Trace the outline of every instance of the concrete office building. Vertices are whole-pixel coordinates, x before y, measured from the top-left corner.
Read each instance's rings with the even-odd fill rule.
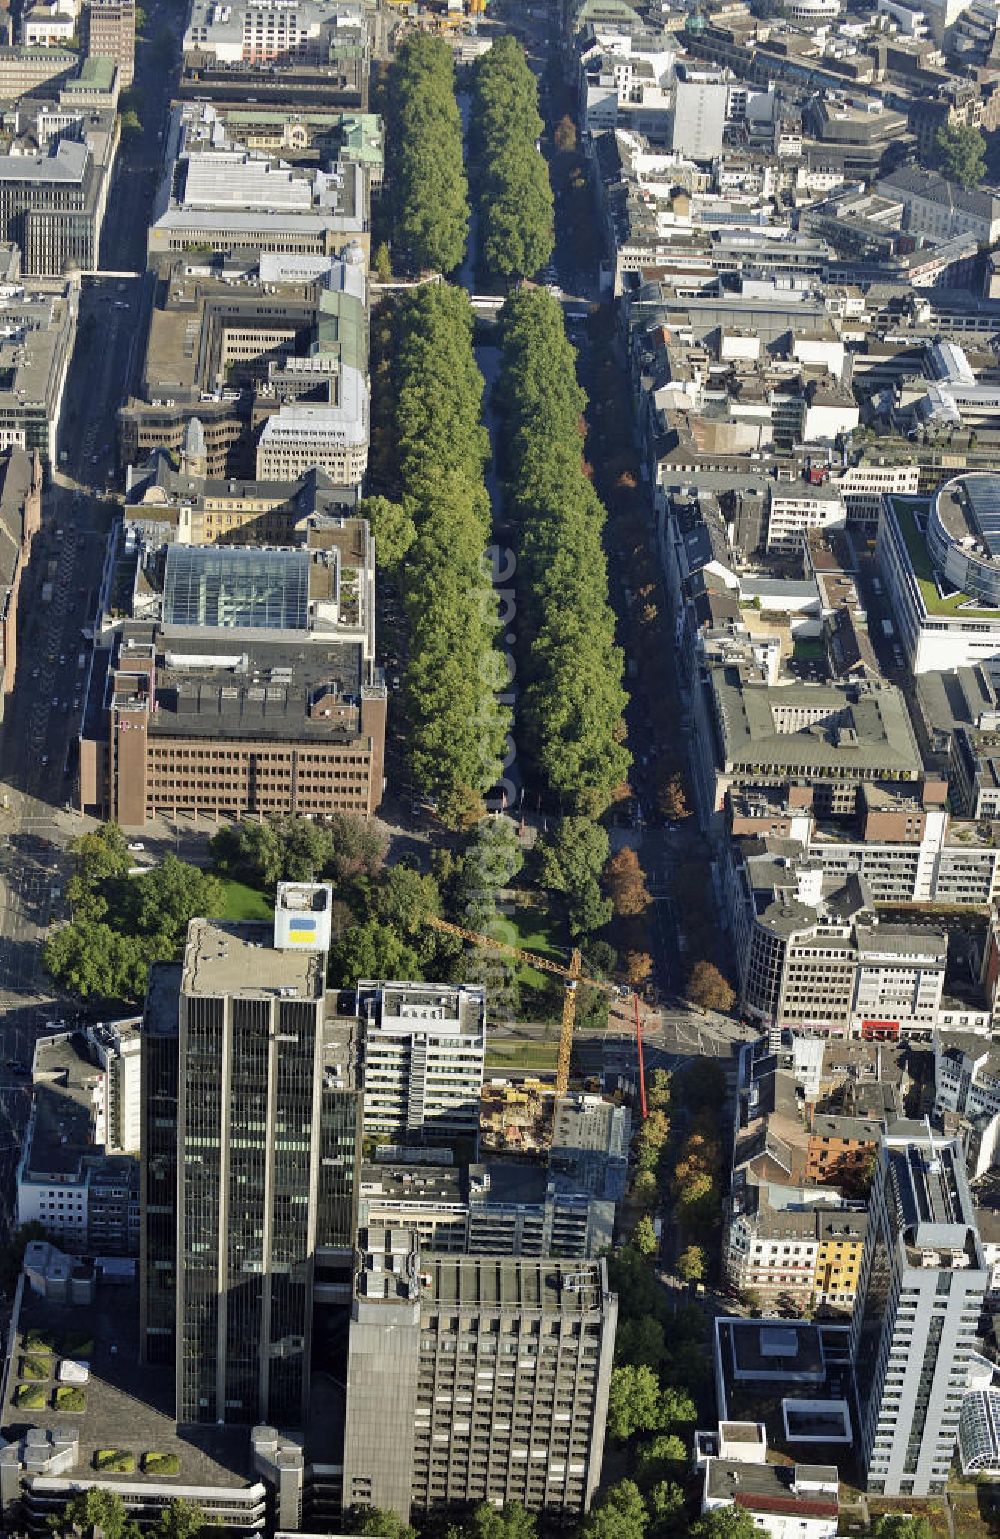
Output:
[[[361,1170],[360,1221],[363,1226],[410,1230],[420,1250],[466,1254],[545,1256],[558,1258],[593,1257],[611,1248],[616,1205],[580,1188],[571,1176],[556,1173],[538,1164],[503,1160],[462,1167],[382,1158]]]
[[[85,1027],[85,1039],[103,1072],[95,1091],[95,1140],[109,1152],[138,1154],[141,1142],[141,1074],[142,1042],[137,1020],[109,1023],[98,1023]]]
[[[600,1478],[618,1302],[608,1290],[605,1262],[418,1254],[408,1233],[371,1228],[361,1235],[349,1337],[343,1484],[345,1506],[357,1503],[393,1510],[406,1520],[452,1503],[487,1501],[497,1506],[516,1500],[532,1510],[555,1509],[571,1514],[587,1510]]]
[[[9,268],[0,296],[0,450],[11,446],[41,455],[52,463],[56,460],[63,395],[76,335],[78,291],[71,281],[62,286],[49,280],[44,285],[22,282],[16,270]]]
[[[344,411],[344,424],[368,418],[368,330],[366,272],[361,249],[351,245],[341,258],[248,253],[213,265],[173,260],[152,310],[140,387],[119,412],[122,459],[139,466],[157,449],[188,453],[191,429],[197,423],[197,453],[188,455],[187,474],[213,478],[258,478],[257,439],[269,416],[306,397]]]
[[[860,1416],[859,1445],[868,1490],[881,1495],[920,1497],[944,1492],[956,1445],[963,1398],[988,1276],[960,1144],[916,1132],[912,1128],[883,1137],[870,1201],[868,1232],[851,1335]]]
[[[59,277],[72,268],[93,269],[99,265],[99,245],[112,166],[118,140],[118,120],[113,113],[97,124],[89,124],[82,140],[60,138],[35,155],[0,154],[0,240],[15,242],[20,248],[24,273],[30,276]]]
[[[345,162],[330,170],[289,168],[285,163],[233,149],[193,151],[179,159],[168,182],[169,201],[148,228],[148,251],[150,259],[196,247],[236,253],[256,252],[329,256],[349,242],[356,242],[368,255],[370,240],[365,170],[358,162]]]
[[[706,75],[690,72],[687,78],[677,78],[670,134],[670,148],[695,161],[710,161],[721,153],[725,126],[729,88],[718,74]]]
[[[942,929],[924,925],[909,926],[879,921],[865,878],[825,871],[821,863],[789,840],[777,839],[759,849],[748,839],[733,854],[728,897],[741,1007],[763,1029],[776,1033],[786,1030],[865,1036],[930,1035],[939,1018],[947,960],[947,936]]]
[[[837,816],[855,811],[860,786],[873,783],[899,787],[900,782],[919,782],[924,771],[903,694],[892,685],[795,683],[771,685],[746,665],[711,665],[704,706],[698,701],[693,766],[700,801],[708,814],[721,811],[729,789],[751,790],[802,785],[811,787],[811,804],[819,816]]]
[[[88,0],[83,8],[82,27],[84,48],[88,57],[112,59],[118,70],[119,84],[124,91],[133,84],[136,21],[134,0]]]
[[[464,1141],[473,1157],[478,1150],[480,1093],[482,1088],[485,1045],[485,992],[479,987],[365,981],[358,982],[356,1012],[361,1021],[363,1052],[364,1126],[366,1136],[405,1143]]]
[[[293,480],[318,467],[341,486],[360,488],[368,461],[369,418],[367,385],[359,370],[341,369],[337,380],[338,396],[336,403],[284,405],[266,421],[257,448],[257,478],[264,481]]]
[[[346,1261],[356,1225],[355,1173],[360,1151],[359,1106],[354,1086],[352,1024],[327,1014],[326,953],[315,945],[316,932],[291,925],[284,950],[271,946],[271,927],[193,920],[182,969],[154,981],[146,1016],[162,1050],[154,1055],[161,1078],[146,1074],[144,1109],[152,1140],[144,1153],[143,1251],[144,1354],[161,1361],[172,1339],[176,1352],[176,1419],[179,1424],[303,1425],[308,1411],[314,1291],[325,1266]],[[285,894],[306,920],[329,908],[332,890],[319,884]],[[176,1064],[176,1125],[165,1130],[155,1123],[169,1106]],[[173,1286],[173,1329],[164,1307]],[[175,1162],[173,1187],[168,1167],[172,1137]],[[177,1224],[169,1223],[171,1200]]]

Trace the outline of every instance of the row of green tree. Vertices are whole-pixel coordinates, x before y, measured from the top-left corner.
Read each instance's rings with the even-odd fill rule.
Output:
[[[250,819],[222,827],[208,843],[217,873],[250,886],[272,897],[278,881],[308,882],[330,879],[337,887],[361,877],[374,877],[382,867],[386,852],[386,838],[373,826],[355,815],[333,812],[321,823],[299,816],[290,816],[267,822]]]
[[[504,422],[504,475],[507,506],[518,527],[517,618],[519,696],[517,742],[537,782],[567,811],[596,819],[606,810],[631,761],[624,739],[623,657],[615,642],[615,619],[608,601],[607,565],[601,539],[605,512],[583,468],[581,428],[585,396],[576,379],[575,354],[566,337],[561,306],[545,289],[522,289],[507,299],[500,316],[502,363],[497,395]]]
[[[465,252],[469,220],[468,188],[463,160],[462,125],[455,96],[453,53],[444,39],[419,32],[406,38],[397,51],[390,70],[387,93],[387,177],[394,266],[413,272],[432,270],[447,274],[460,265]]]
[[[182,1498],[174,1499],[164,1508],[156,1525],[140,1524],[129,1516],[120,1493],[105,1487],[93,1487],[78,1492],[59,1513],[53,1514],[48,1521],[49,1531],[56,1535],[72,1535],[98,1529],[105,1539],[197,1539],[211,1527],[198,1504]]]
[[[758,1532],[748,1511],[740,1508],[724,1509],[690,1521],[698,1501],[689,1499],[678,1479],[645,1479],[642,1484],[625,1479],[605,1489],[576,1530],[576,1539],[689,1539],[753,1539]],[[499,1510],[486,1501],[450,1521],[436,1517],[430,1528],[438,1539],[538,1539],[538,1517],[515,1501]],[[373,1508],[354,1508],[343,1514],[343,1532],[373,1539],[417,1539],[419,1529],[403,1523],[395,1513]],[[648,1476],[674,1465],[668,1459],[655,1468],[652,1461],[647,1468]],[[574,1529],[562,1523],[559,1530],[567,1539],[573,1539]],[[923,1535],[890,1535],[883,1539],[924,1539]],[[683,1465],[678,1473],[683,1480]]]
[[[474,69],[470,145],[476,199],[480,255],[491,275],[505,281],[535,274],[550,258],[554,242],[553,198],[547,167],[537,145],[544,126],[538,110],[537,84],[522,47],[515,37],[509,35],[496,38],[491,49],[480,58]]]
[[[483,474],[491,449],[481,421],[483,381],[474,357],[472,311],[466,292],[442,283],[424,285],[398,307],[394,336],[396,501],[371,497],[362,507],[372,524],[381,566],[399,580],[410,638],[402,691],[406,747],[414,788],[435,800],[440,818],[452,827],[471,826],[483,813],[483,794],[499,780],[510,712],[500,699],[508,683],[507,669],[497,648],[498,612],[486,550],[492,512]]]
[[[144,998],[149,967],[155,962],[174,960],[181,956],[189,922],[194,916],[220,914],[225,894],[218,878],[171,855],[145,873],[129,876],[131,861],[124,835],[116,823],[108,823],[74,841],[76,869],[65,886],[71,913],[71,921],[51,934],[43,949],[44,966],[57,984],[82,998],[134,1002]]]

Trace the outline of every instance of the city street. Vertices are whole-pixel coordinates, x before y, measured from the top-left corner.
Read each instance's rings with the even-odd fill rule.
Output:
[[[50,467],[43,499],[42,524],[20,592],[18,664],[14,694],[7,700],[0,735],[0,967],[0,1226],[7,1225],[17,1150],[30,1102],[22,1076],[40,1029],[64,1013],[41,969],[41,947],[51,919],[59,917],[70,861],[65,846],[86,824],[71,809],[75,785],[77,744],[92,653],[89,635],[99,594],[111,519],[106,499],[117,484],[116,417],[141,358],[151,291],[144,274],[146,231],[174,75],[155,60],[168,34],[174,59],[179,18],[154,0],[147,15],[147,39],[137,43],[136,88],[142,111],[142,133],[122,140],[102,234],[102,274],[82,276],[76,343],[64,391],[56,463]]]

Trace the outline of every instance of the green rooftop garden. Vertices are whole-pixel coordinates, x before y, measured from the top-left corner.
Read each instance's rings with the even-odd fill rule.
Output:
[[[141,1462],[142,1468],[147,1475],[156,1476],[170,1476],[178,1474],[180,1470],[180,1461],[176,1454],[152,1450],[143,1454]]]
[[[934,570],[928,554],[925,540],[916,523],[912,502],[894,497],[891,502],[928,615],[951,615],[973,619],[997,619],[1000,614],[997,610],[975,608],[969,595],[957,590],[946,597],[941,596],[934,578]]]
[[[130,1451],[117,1449],[97,1449],[93,1457],[93,1463],[95,1470],[102,1472],[118,1473],[127,1474],[135,1471],[135,1457]]]

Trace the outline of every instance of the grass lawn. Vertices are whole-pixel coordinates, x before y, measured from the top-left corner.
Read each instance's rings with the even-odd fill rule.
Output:
[[[957,591],[943,598],[939,593],[924,539],[915,522],[912,505],[900,499],[892,497],[891,502],[928,614],[955,615],[972,618],[997,618],[997,610],[972,608],[972,601],[967,594]]]
[[[89,1359],[94,1353],[94,1339],[88,1332],[76,1330],[65,1332],[61,1342],[61,1352],[65,1357]]]
[[[825,648],[820,638],[804,637],[795,639],[793,647],[793,660],[800,662],[820,661],[825,655]]]
[[[486,1070],[506,1068],[528,1071],[555,1070],[557,1062],[558,1041],[530,1041],[505,1037],[496,1039],[488,1039],[485,1060]]]
[[[51,1362],[44,1356],[27,1356],[22,1359],[20,1377],[26,1380],[45,1381],[50,1377]]]
[[[943,1502],[924,1499],[905,1498],[891,1499],[869,1497],[868,1501],[869,1511],[873,1517],[883,1514],[904,1513],[908,1516],[927,1519],[935,1539],[947,1539],[949,1532],[948,1524]]]
[[[34,1385],[19,1385],[15,1393],[15,1403],[18,1408],[22,1409],[39,1410],[45,1408],[46,1398],[46,1391],[41,1387]]]
[[[53,1398],[53,1408],[58,1411],[81,1413],[86,1410],[86,1393],[77,1386],[65,1385],[56,1389]]]
[[[536,952],[564,966],[568,965],[569,957],[556,921],[542,909],[515,906],[513,912],[504,915],[505,926],[501,938],[520,949]],[[520,984],[541,990],[552,976],[522,961],[516,969]]]
[[[54,1338],[49,1334],[38,1329],[30,1329],[24,1339],[24,1347],[29,1354],[35,1355],[42,1354],[51,1355],[55,1352]]]
[[[224,888],[224,905],[221,913],[215,917],[231,921],[260,920],[273,920],[273,902],[268,900],[261,892],[235,880],[220,878]]]

